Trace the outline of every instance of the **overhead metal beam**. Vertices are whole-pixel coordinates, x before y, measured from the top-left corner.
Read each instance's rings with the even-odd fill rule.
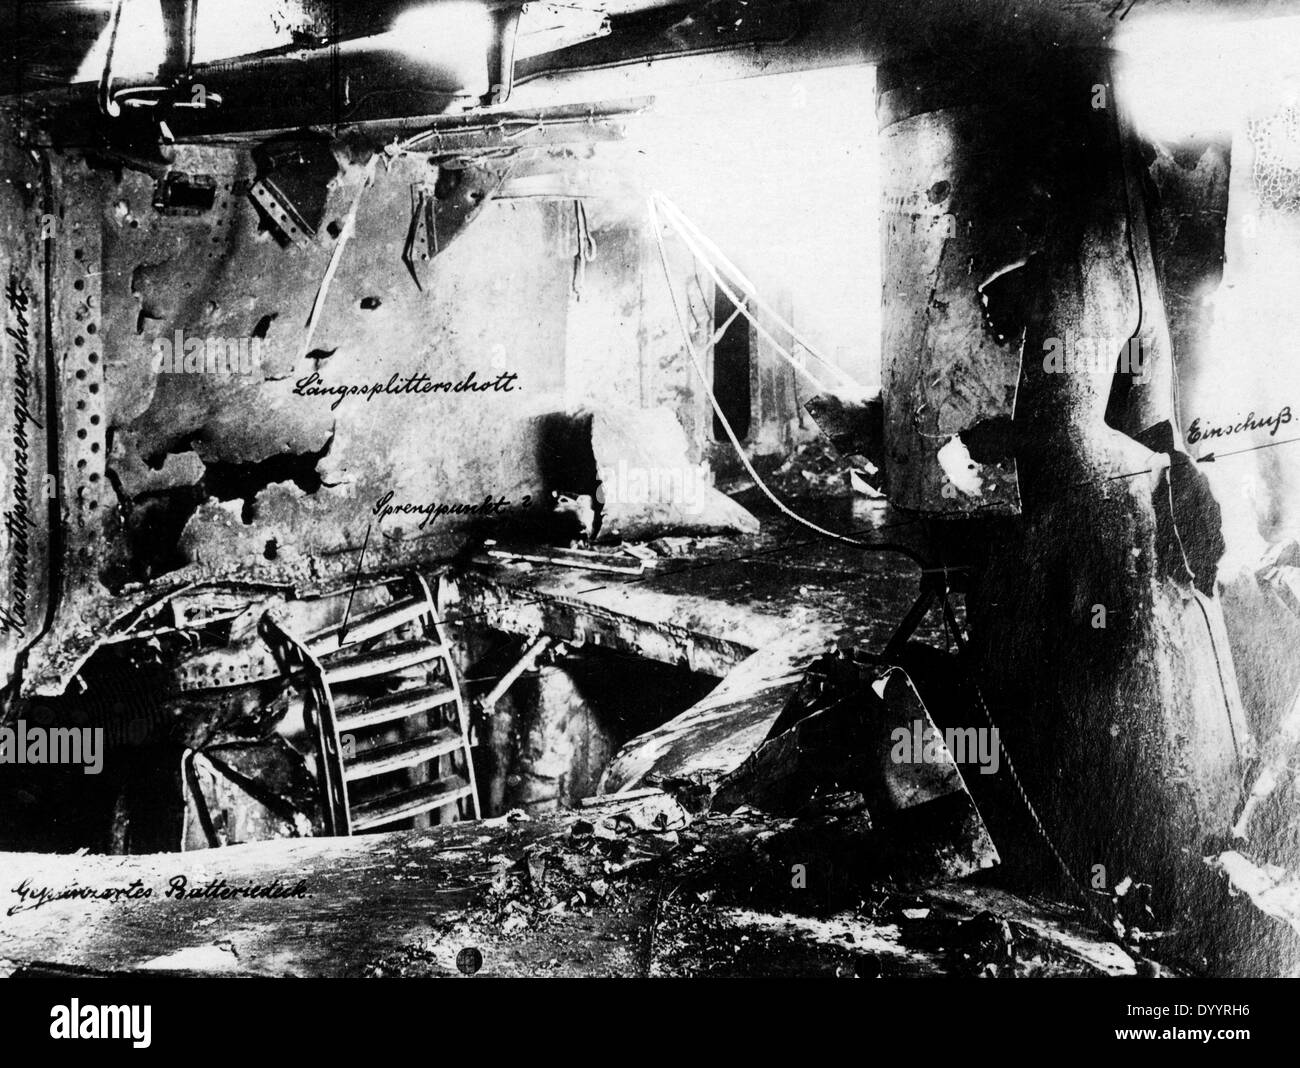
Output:
[[[1300,0],[874,0],[752,0],[742,5],[732,0],[617,0],[599,5],[610,13],[611,33],[593,40],[523,59],[515,65],[515,105],[542,106],[630,96],[682,86],[823,67],[876,63],[922,54],[959,57],[978,51],[1011,47],[1022,51],[1111,46],[1120,27],[1170,16],[1226,21],[1300,15]],[[346,76],[349,100],[327,119],[343,123],[440,111],[431,98],[448,90],[435,72],[402,65],[366,46],[366,40],[387,32],[414,0],[375,0],[364,5],[341,5],[324,0],[278,0],[296,40],[283,51],[196,66],[193,78],[233,97],[235,109],[226,119],[207,114],[207,133],[321,122],[320,94]],[[27,0],[10,6],[0,19],[11,62],[0,76],[0,95],[69,80],[107,21],[108,8],[71,6],[56,0]],[[517,9],[520,0],[486,0],[489,11]],[[340,65],[339,48],[350,43],[347,64]]]

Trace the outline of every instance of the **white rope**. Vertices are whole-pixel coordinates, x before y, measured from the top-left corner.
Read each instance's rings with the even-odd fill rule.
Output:
[[[873,545],[821,527],[792,510],[772,492],[751,463],[712,389],[696,351],[676,294],[663,241],[659,216],[653,198],[648,203],[650,218],[669,295],[688,356],[710,401],[717,419],[724,430],[743,467],[763,494],[785,515],[806,528],[831,539],[860,548],[879,549],[880,545]]]
[[[818,362],[831,371],[864,399],[869,392],[847,372],[823,355],[791,324],[763,299],[757,288],[721,250],[661,192],[651,193],[652,200],[664,210],[670,223],[691,251],[701,262],[716,284],[737,307],[745,307],[744,313],[757,329],[794,368],[805,376],[822,392],[837,392],[828,387],[809,371],[802,362],[774,337],[735,294],[722,277],[724,273],[736,281],[758,310],[762,312]]]
[[[819,393],[836,393],[834,389],[820,379],[789,352],[755,316],[746,305],[745,299],[730,287],[709,261],[707,256],[688,234],[670,220],[671,224],[688,249],[710,276],[719,290],[726,295],[736,309],[755,327],[756,331],[772,345],[776,352],[809,381]]]

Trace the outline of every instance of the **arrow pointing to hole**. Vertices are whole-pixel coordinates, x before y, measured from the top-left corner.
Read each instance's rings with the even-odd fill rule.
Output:
[[[1294,438],[1272,441],[1218,454],[1219,457],[1224,457],[1243,454],[1293,443],[1300,442],[1300,438]],[[1214,462],[1216,458],[1216,453],[1211,453],[1199,458],[1198,463]]]

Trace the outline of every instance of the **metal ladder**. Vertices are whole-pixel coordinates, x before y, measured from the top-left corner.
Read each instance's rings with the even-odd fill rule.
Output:
[[[329,834],[352,835],[441,810],[442,822],[480,817],[467,709],[439,615],[439,604],[422,575],[412,577],[412,593],[351,622],[341,645],[338,624],[299,638],[274,609],[263,616],[263,634],[285,672],[303,689],[308,724],[315,729],[318,775]],[[419,636],[379,645],[378,640],[405,628],[416,630]],[[387,693],[377,691],[395,682],[401,685]],[[412,672],[423,680],[412,682]]]

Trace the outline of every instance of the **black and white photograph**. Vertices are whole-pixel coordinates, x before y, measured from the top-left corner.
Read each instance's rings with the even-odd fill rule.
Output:
[[[1250,1043],[1255,980],[1300,977],[1300,0],[4,0],[0,39],[0,976],[47,981],[33,1033],[83,1054],[88,1039],[142,1049],[183,1015],[130,990],[185,991],[190,979],[876,979],[866,990],[924,990],[935,1014],[965,989],[1015,1005],[1018,991],[1104,990],[1115,1005],[1075,1021],[1105,1045]],[[574,1015],[592,983],[562,989]],[[760,1032],[762,1014],[718,1012]]]

